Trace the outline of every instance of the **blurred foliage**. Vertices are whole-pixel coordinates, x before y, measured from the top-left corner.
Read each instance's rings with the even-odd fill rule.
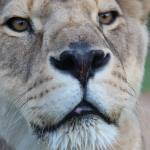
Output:
[[[150,45],[149,47],[149,51],[148,52],[147,59],[145,67],[145,74],[143,86],[143,91],[150,91]],[[149,16],[148,29],[149,27],[149,33],[150,31],[150,18]]]

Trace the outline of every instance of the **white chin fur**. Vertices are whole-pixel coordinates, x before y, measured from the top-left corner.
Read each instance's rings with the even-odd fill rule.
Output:
[[[75,124],[72,123],[72,126],[70,126],[70,123],[67,123],[55,131],[49,133],[48,137],[48,141],[49,149],[52,150],[106,150],[111,149],[113,144],[117,142],[118,132],[117,128],[113,125],[109,125],[107,124],[103,121],[95,117],[96,118],[85,118],[74,122]]]

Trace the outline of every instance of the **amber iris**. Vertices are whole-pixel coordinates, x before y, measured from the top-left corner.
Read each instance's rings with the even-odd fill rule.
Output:
[[[7,26],[11,29],[17,32],[23,32],[31,29],[29,28],[31,27],[29,19],[22,18],[16,17],[12,18],[10,18],[6,23]]]
[[[113,23],[117,18],[119,16],[118,12],[114,11],[109,11],[111,12],[99,13],[98,17],[99,15],[99,22],[100,24],[109,25]]]

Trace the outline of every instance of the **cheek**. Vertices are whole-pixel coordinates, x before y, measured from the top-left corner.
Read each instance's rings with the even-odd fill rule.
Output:
[[[130,87],[126,84],[114,78],[113,76],[109,75],[108,74],[107,79],[105,75],[105,79],[94,79],[90,81],[87,90],[87,97],[88,101],[98,107],[98,109],[108,113],[112,118],[118,119],[119,116],[122,110],[123,109],[128,108],[128,109],[132,108],[135,104],[135,100],[133,100],[133,94]]]
[[[143,26],[138,22],[137,21],[132,19],[128,19],[128,22],[126,22],[126,25],[122,25],[118,28],[115,30],[106,35],[112,44],[113,45],[110,45],[111,48],[113,53],[121,60],[124,65],[125,66],[129,64],[130,59],[132,59],[134,65],[134,61],[138,62],[139,63],[143,62],[145,58],[145,53],[147,46],[147,36],[148,38],[145,28],[145,26]],[[132,65],[132,61],[131,64],[129,65]],[[134,25],[133,23],[134,21]]]
[[[82,100],[83,94],[82,90],[78,81],[72,77],[68,75],[60,73],[60,72],[55,70],[51,68],[49,71],[50,75],[51,75],[53,80],[47,82],[33,90],[29,93],[27,97],[36,97],[36,99],[33,99],[27,102],[27,104],[23,109],[22,111],[25,112],[25,117],[26,117],[30,116],[31,117],[26,119],[29,121],[34,121],[35,123],[39,123],[35,120],[39,120],[43,117],[45,121],[50,123],[51,124],[55,124],[57,123],[64,118],[67,114],[73,110],[78,103]],[[41,98],[40,95],[41,91],[43,93]],[[47,91],[47,93],[46,94],[42,91]],[[30,115],[26,115],[26,113],[30,113]],[[44,117],[47,116],[46,118]]]
[[[136,95],[138,95],[141,87],[141,83],[143,75],[144,63],[146,53],[147,45],[147,37],[148,37],[145,31],[146,31],[144,26],[142,26],[138,21],[131,19],[133,18],[128,18],[126,25],[123,25],[118,28],[107,35],[108,39],[111,41],[112,45],[109,46],[112,47],[112,51],[117,58],[118,60],[118,66],[120,66],[122,74],[123,73],[126,77],[129,85],[131,89],[128,90],[134,93],[132,89],[136,92]],[[133,23],[134,21],[134,25]]]
[[[129,95],[125,92],[120,89],[119,85],[114,85],[113,83],[109,83],[109,82],[107,83],[101,82],[101,84],[97,83],[92,82],[94,83],[89,84],[88,89],[88,93],[87,91],[89,99],[89,100],[91,99],[96,102],[94,103],[99,103],[104,105],[104,108],[109,109],[110,106],[111,108],[111,105],[115,105],[115,104],[117,105],[124,106],[126,101],[129,97]]]
[[[16,77],[16,76],[22,80],[24,80],[25,81],[29,74],[31,66],[35,56],[35,51],[32,46],[35,39],[28,39],[27,41],[27,37],[18,38],[16,37],[10,37],[1,34],[0,37],[1,38],[0,43],[0,48],[1,46],[0,53],[0,69],[4,71],[5,69],[6,73],[5,75],[12,77]]]
[[[128,62],[130,59],[135,60],[136,60],[139,54],[139,47],[141,50],[141,45],[143,45],[144,44],[140,42],[144,40],[141,39],[142,34],[141,27],[137,21],[131,20],[130,20],[123,25],[120,25],[119,27],[114,30],[107,33],[106,36],[110,42],[109,43],[110,48],[115,56],[117,57],[120,62],[120,65],[124,65],[124,68],[127,64],[128,66]],[[134,24],[132,23],[131,25],[130,21],[135,22]],[[140,53],[141,55],[141,52]],[[143,54],[142,55],[143,57]]]
[[[116,90],[112,90],[111,87],[107,88],[104,86],[92,85],[90,86],[89,86],[88,90],[88,94],[87,98],[89,102],[93,103],[100,111],[105,112],[107,113],[109,117],[113,120],[118,120],[119,118],[119,116],[123,108],[126,106],[127,102],[119,95],[118,96],[119,91],[113,92]]]

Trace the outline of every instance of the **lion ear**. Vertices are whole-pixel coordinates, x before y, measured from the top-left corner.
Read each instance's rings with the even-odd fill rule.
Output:
[[[144,21],[144,23],[147,18],[150,12],[150,0],[141,0],[142,4],[142,5],[143,10],[142,21]]]

